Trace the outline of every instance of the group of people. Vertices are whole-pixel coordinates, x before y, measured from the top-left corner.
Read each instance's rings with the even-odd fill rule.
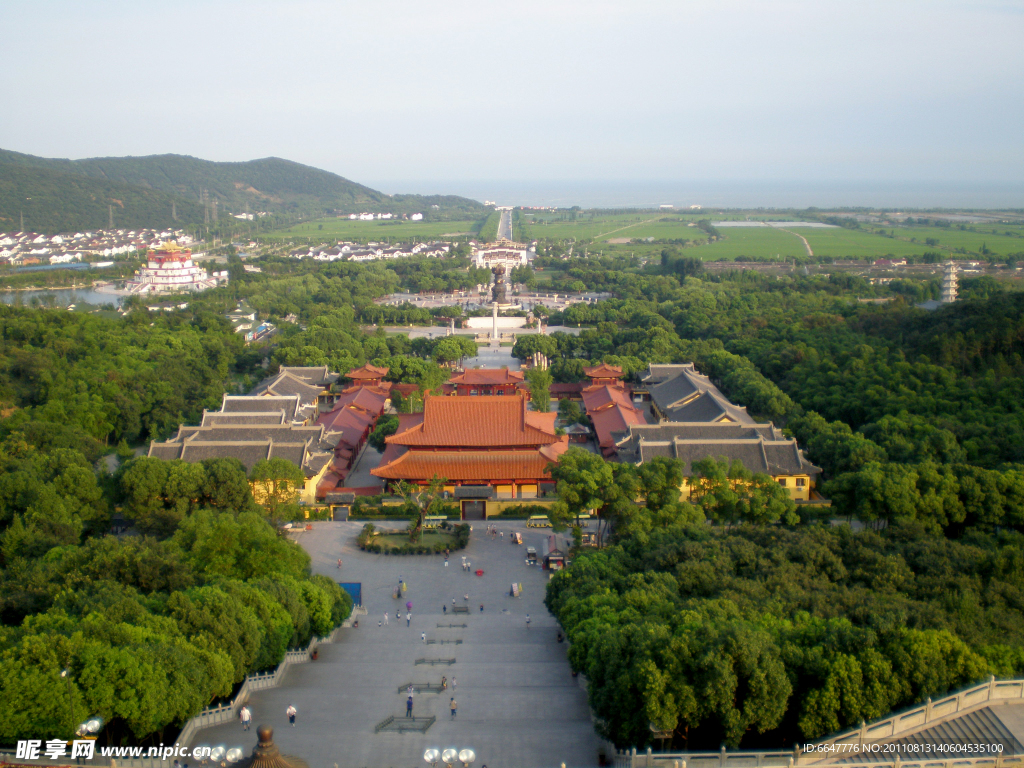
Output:
[[[243,706],[239,711],[239,716],[242,727],[244,731],[249,731],[251,726],[252,717],[252,713],[248,706]],[[291,726],[296,727],[297,708],[293,705],[289,705],[286,710],[286,715]]]
[[[503,531],[498,531],[497,526],[488,524],[487,529],[487,533],[493,541],[497,537],[503,538]]]

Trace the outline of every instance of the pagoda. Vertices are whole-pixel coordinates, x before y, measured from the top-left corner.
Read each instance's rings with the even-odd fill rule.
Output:
[[[954,262],[950,262],[945,265],[943,277],[941,285],[941,293],[940,304],[946,304],[952,303],[957,300],[958,286],[957,268]]]
[[[229,280],[227,271],[215,273],[211,276],[205,269],[193,263],[191,250],[187,248],[182,249],[174,241],[168,241],[147,253],[147,265],[138,270],[133,279],[126,281],[126,287],[130,293],[138,294],[196,292],[212,288]]]

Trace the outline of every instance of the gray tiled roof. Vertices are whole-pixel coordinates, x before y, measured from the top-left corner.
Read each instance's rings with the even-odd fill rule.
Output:
[[[221,412],[228,412],[243,413],[284,411],[286,421],[295,421],[300,405],[298,396],[278,396],[224,395],[222,402]]]
[[[270,452],[271,440],[260,442],[252,442],[244,443],[240,442],[226,443],[211,442],[189,443],[184,444],[181,458],[191,463],[201,462],[206,459],[219,458],[237,458],[244,465],[247,472],[251,471],[255,464],[262,459],[270,458]]]
[[[297,427],[290,424],[275,424],[235,425],[230,424],[205,427],[197,426],[180,426],[176,440],[183,440],[191,442],[250,442],[270,439],[291,443],[312,441],[317,444],[323,436],[323,426],[307,426]]]
[[[268,394],[281,396],[294,395],[298,396],[302,404],[315,403],[318,397],[323,390],[322,386],[310,384],[284,370],[276,376],[263,382],[250,393],[256,395]]]
[[[721,422],[663,422],[658,424],[631,425],[626,431],[613,433],[620,451],[632,452],[641,440],[652,442],[661,442],[670,441],[676,438],[687,440],[711,440],[753,438],[760,436],[768,440],[786,440],[784,434],[771,423],[748,424]]]
[[[180,454],[182,443],[160,443],[153,441],[150,446],[148,456],[166,460],[171,460],[180,458]]]
[[[691,474],[693,462],[708,458],[723,458],[730,462],[739,460],[747,470],[776,476],[798,474],[817,475],[821,470],[806,460],[794,440],[766,441],[762,436],[750,439],[702,440],[682,440],[677,438],[667,441],[639,441],[636,454],[630,454],[630,459],[644,463],[658,456],[677,459],[682,463],[685,476]],[[619,457],[625,460],[620,450]]]
[[[648,372],[642,377],[642,381],[650,386],[659,384],[677,376],[684,371],[695,371],[693,363],[685,363],[683,364],[649,364]]]
[[[228,424],[249,425],[283,424],[286,420],[284,411],[257,413],[225,413],[221,411],[204,411],[201,426],[219,426]]]
[[[754,419],[747,413],[746,408],[734,405],[718,392],[706,391],[679,407],[663,409],[669,419],[675,421],[698,422],[713,422],[724,417],[736,422],[746,424],[751,424],[755,423]]]

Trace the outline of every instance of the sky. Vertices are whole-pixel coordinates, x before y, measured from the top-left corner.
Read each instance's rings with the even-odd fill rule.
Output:
[[[4,63],[0,68],[0,147],[52,158],[181,153],[218,161],[284,156],[390,192],[445,192],[516,197],[519,204],[550,196],[596,195],[615,205],[629,198],[742,194],[783,204],[798,191],[828,205],[850,196],[880,194],[990,198],[994,205],[1024,205],[1024,0],[659,0],[373,1],[0,0]]]

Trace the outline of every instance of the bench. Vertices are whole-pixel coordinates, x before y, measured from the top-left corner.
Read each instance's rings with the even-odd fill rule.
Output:
[[[469,614],[469,607],[464,605],[461,606],[457,605],[452,607],[452,613],[457,614]]]
[[[415,661],[416,665],[426,664],[433,665],[441,664],[448,665],[452,665],[457,662],[455,658],[445,659],[428,659],[422,658]]]

